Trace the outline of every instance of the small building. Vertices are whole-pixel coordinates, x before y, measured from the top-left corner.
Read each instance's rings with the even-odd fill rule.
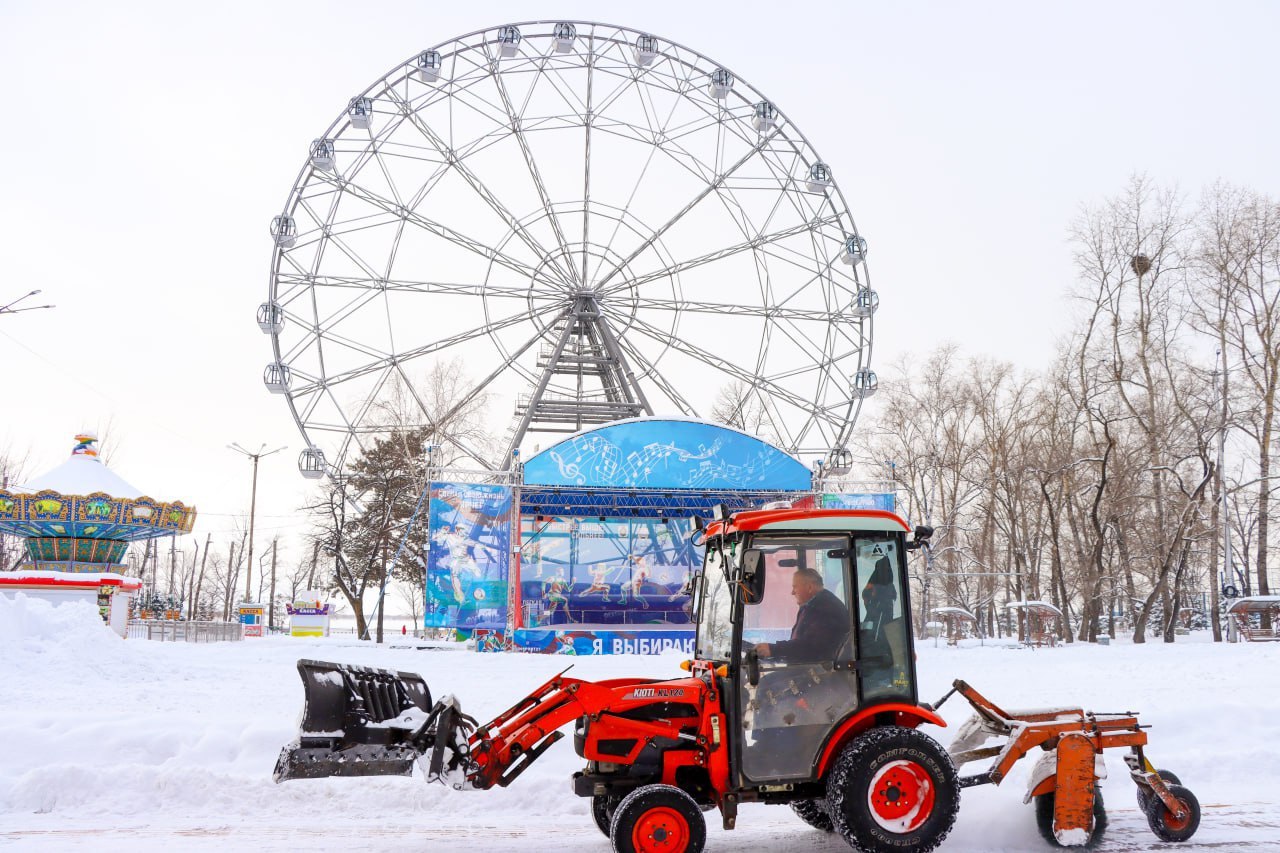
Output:
[[[945,634],[949,646],[957,646],[959,641],[972,635],[976,628],[977,622],[976,617],[966,608],[951,606],[933,608],[933,615],[941,620],[945,627]]]
[[[1230,621],[1229,628],[1233,629],[1235,635],[1247,642],[1280,641],[1280,595],[1259,595],[1239,598],[1231,602],[1225,610]],[[1268,620],[1263,617],[1269,614],[1269,627],[1262,627]]]
[[[1007,608],[1014,611],[1019,622],[1025,619],[1025,641],[1027,645],[1036,647],[1043,646],[1056,646],[1060,642],[1059,629],[1063,613],[1051,603],[1041,601],[1009,602]]]

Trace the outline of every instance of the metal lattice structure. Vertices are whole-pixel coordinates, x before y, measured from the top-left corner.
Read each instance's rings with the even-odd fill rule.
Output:
[[[363,92],[342,99],[337,119],[314,141],[283,210],[270,223],[274,245],[269,293],[256,318],[274,348],[263,384],[286,399],[307,443],[303,468],[309,475],[338,470],[353,451],[392,427],[437,426],[438,437],[487,470],[505,470],[531,433],[573,431],[623,418],[660,413],[708,418],[719,396],[720,415],[796,454],[844,451],[862,400],[876,389],[869,363],[876,296],[866,275],[866,248],[834,179],[839,171],[822,159],[781,109],[731,70],[671,40],[608,24],[548,21],[493,27],[442,43],[392,68]],[[490,421],[512,417],[502,446],[487,449],[449,430],[453,415],[484,400]],[[442,401],[424,390],[424,376],[441,362],[459,366],[465,381]]]

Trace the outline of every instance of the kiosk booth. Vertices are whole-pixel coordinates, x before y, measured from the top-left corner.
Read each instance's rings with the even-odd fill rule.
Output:
[[[329,637],[330,611],[330,604],[321,600],[319,592],[314,590],[303,591],[298,599],[291,603],[286,603],[285,607],[290,621],[290,637]]]
[[[244,602],[237,605],[236,611],[238,620],[242,625],[244,637],[264,637],[266,629],[266,609],[263,604],[255,602]]]

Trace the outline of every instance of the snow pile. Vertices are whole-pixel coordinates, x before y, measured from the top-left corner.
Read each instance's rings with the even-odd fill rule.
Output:
[[[20,591],[11,595],[0,595],[0,654],[7,658],[14,655],[53,653],[57,654],[78,653],[99,653],[102,647],[121,643],[121,638],[109,629],[103,621],[96,606],[84,600],[70,600],[56,604],[43,599],[30,597]]]

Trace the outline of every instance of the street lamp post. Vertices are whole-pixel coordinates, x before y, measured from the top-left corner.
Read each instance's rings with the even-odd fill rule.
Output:
[[[246,568],[245,602],[251,601],[251,580],[253,563],[256,508],[256,486],[259,460],[264,457],[285,450],[285,445],[269,451],[265,451],[266,444],[264,441],[256,452],[250,451],[236,443],[228,444],[227,448],[240,453],[253,460],[251,500]]]

